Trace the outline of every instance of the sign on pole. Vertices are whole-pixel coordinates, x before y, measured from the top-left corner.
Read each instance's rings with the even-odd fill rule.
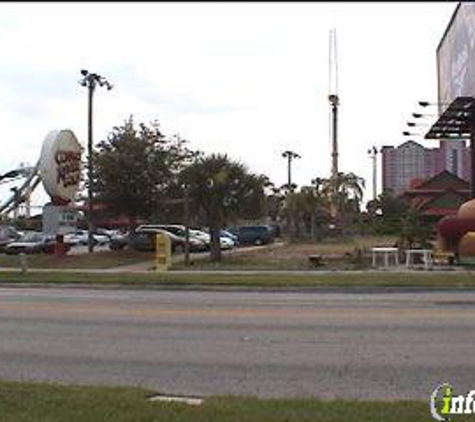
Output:
[[[170,237],[163,233],[157,233],[155,237],[156,251],[156,271],[167,271],[171,265],[171,242]]]

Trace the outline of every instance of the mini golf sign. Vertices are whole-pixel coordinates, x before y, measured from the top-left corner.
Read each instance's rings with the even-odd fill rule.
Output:
[[[53,130],[48,133],[43,143],[40,159],[39,169],[44,188],[51,198],[53,203],[59,205],[64,205],[72,201],[79,187],[81,176],[81,158],[82,148],[73,132],[68,129],[63,130]]]

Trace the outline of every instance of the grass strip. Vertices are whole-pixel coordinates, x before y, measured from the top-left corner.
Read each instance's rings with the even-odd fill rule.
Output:
[[[86,269],[104,269],[117,267],[123,265],[129,265],[153,260],[153,253],[142,252],[125,250],[126,251],[112,251],[107,250],[103,251],[97,251],[93,253],[88,253],[73,255],[69,254],[62,258],[58,258],[51,254],[29,254],[25,256],[29,267],[35,268]],[[20,259],[19,255],[8,255],[2,254],[0,257],[0,267],[20,268]]]
[[[1,381],[0,386],[0,415],[2,422],[162,422],[244,422],[376,422],[417,422],[431,421],[428,403],[412,401],[387,402],[339,401],[322,401],[311,399],[270,399],[266,400],[247,397],[214,397],[206,399],[201,406],[191,406],[180,403],[149,402],[146,397],[152,392],[137,388],[124,388],[73,386],[66,386],[25,382],[9,382]]]
[[[31,271],[25,274],[5,271],[0,273],[0,283],[57,284],[82,284],[86,285],[105,284],[142,287],[147,286],[212,286],[275,287],[436,287],[446,288],[475,287],[475,277],[473,273],[433,273],[429,272],[387,273],[328,273],[316,274],[312,273],[280,274],[218,274],[183,273],[171,271],[166,273],[99,273],[77,272],[39,272]]]

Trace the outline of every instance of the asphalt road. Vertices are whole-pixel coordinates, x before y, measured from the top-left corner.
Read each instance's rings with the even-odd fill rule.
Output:
[[[449,382],[461,393],[475,388],[475,292],[389,293],[325,293],[128,291],[72,289],[0,288],[0,379],[34,380],[86,384],[133,385],[148,387],[162,393],[195,395],[226,394],[257,395],[264,397],[302,397],[374,399],[427,399],[434,387],[443,382]]]

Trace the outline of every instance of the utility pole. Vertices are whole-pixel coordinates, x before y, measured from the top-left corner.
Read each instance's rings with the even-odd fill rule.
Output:
[[[337,192],[338,166],[338,140],[337,136],[338,118],[338,110],[339,100],[338,96],[333,94],[329,96],[329,100],[331,105],[332,119],[332,151],[331,155],[332,159],[331,171],[332,189],[331,212],[332,219],[336,219],[337,215],[337,206],[336,202]]]
[[[282,153],[282,157],[287,158],[288,162],[288,187],[290,191],[292,187],[292,183],[291,170],[292,160],[296,158],[301,158],[301,156],[293,151],[287,150]]]
[[[373,174],[373,200],[376,200],[377,196],[377,157],[378,151],[377,149],[374,145],[372,148],[367,151],[369,155],[372,160]]]
[[[339,105],[338,86],[338,66],[337,53],[336,30],[334,29],[330,31],[329,46],[329,90],[330,92],[328,98],[331,108],[331,142],[332,146],[331,159],[331,179],[332,183],[331,196],[331,203],[330,212],[333,222],[336,223],[338,211],[337,200],[337,186],[339,170],[338,169],[338,109]]]
[[[88,249],[89,253],[93,252],[94,245],[93,232],[93,163],[92,155],[93,151],[93,96],[97,83],[100,87],[105,86],[109,91],[114,86],[108,82],[104,77],[95,73],[91,73],[86,70],[81,70],[81,74],[84,78],[79,82],[80,85],[88,88],[88,161],[88,210],[87,214],[88,232]]]
[[[190,238],[189,233],[190,220],[189,205],[189,189],[188,185],[185,185],[184,190],[184,209],[185,231],[185,241],[184,262],[185,266],[189,267],[190,263],[190,247],[189,242]]]

